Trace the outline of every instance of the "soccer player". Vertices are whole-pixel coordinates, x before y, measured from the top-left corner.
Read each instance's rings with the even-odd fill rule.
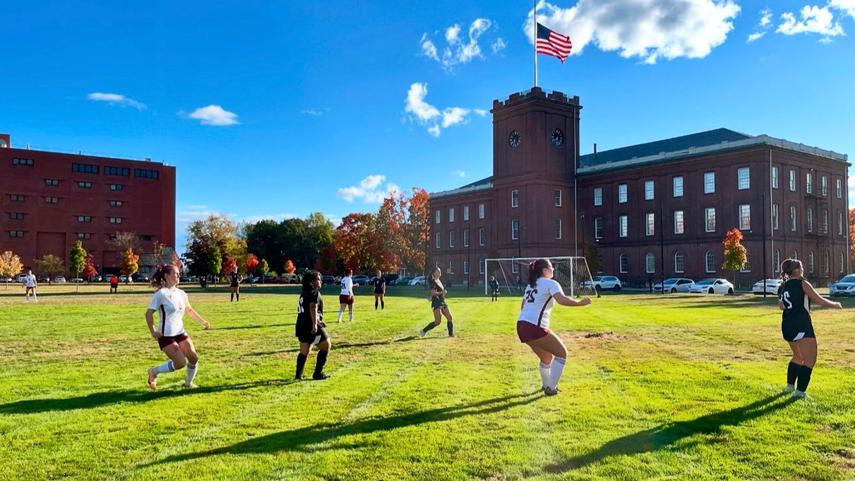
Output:
[[[375,312],[378,307],[378,299],[380,306],[381,310],[385,310],[385,304],[384,300],[386,288],[387,283],[385,278],[382,276],[382,272],[378,269],[375,279],[370,283],[374,286]]]
[[[190,337],[184,329],[183,318],[185,312],[203,326],[205,330],[210,329],[210,323],[193,309],[185,292],[178,288],[179,278],[177,268],[171,265],[166,265],[157,269],[151,280],[152,285],[158,288],[153,297],[145,316],[152,337],[157,340],[160,348],[170,360],[165,363],[148,369],[148,385],[152,390],[156,390],[157,376],[162,373],[172,372],[186,366],[184,387],[195,388],[194,382],[198,365],[198,355]],[[154,327],[154,312],[159,312],[160,322],[158,328]]]
[[[490,276],[489,284],[491,291],[491,302],[493,301],[497,301],[497,299],[499,292],[499,284],[495,277],[496,276]]]
[[[420,330],[420,336],[424,337],[428,331],[440,325],[441,321],[441,315],[446,317],[447,323],[447,328],[449,337],[454,337],[454,331],[452,315],[446,303],[445,298],[447,292],[441,280],[441,269],[436,265],[429,275],[428,280],[428,285],[431,292],[431,307],[434,317],[434,321],[428,324]]]
[[[354,299],[353,290],[354,284],[352,279],[353,269],[347,269],[344,276],[341,280],[341,289],[339,297],[340,307],[337,322],[341,322],[344,310],[347,308],[349,312],[349,321],[353,321],[353,307]]]
[[[302,280],[302,288],[298,303],[298,314],[295,332],[300,344],[300,349],[297,358],[295,379],[301,380],[308,355],[313,345],[317,346],[318,350],[315,368],[312,378],[316,380],[323,380],[329,378],[323,371],[331,345],[331,340],[326,330],[323,320],[323,303],[320,291],[322,283],[320,273],[313,270],[307,270],[304,274]]]
[[[810,305],[811,301],[822,306],[833,308],[842,309],[842,304],[824,298],[817,293],[809,282],[803,278],[803,267],[801,261],[791,258],[783,261],[781,265],[782,278],[784,282],[779,291],[780,300],[779,306],[782,310],[782,332],[784,339],[788,342],[793,354],[787,370],[787,382],[785,390],[792,393],[792,397],[797,399],[805,397],[805,393],[811,379],[812,369],[816,363],[817,355],[817,345],[815,333],[812,325]]]
[[[238,273],[237,269],[236,269],[230,273],[230,288],[231,292],[230,297],[230,303],[236,299],[239,303],[240,295],[239,288],[240,282],[240,277]]]
[[[556,395],[559,391],[558,385],[566,363],[567,350],[561,339],[553,332],[549,328],[551,310],[556,302],[564,306],[585,306],[592,302],[586,297],[578,301],[566,296],[560,284],[553,279],[554,269],[549,259],[539,259],[529,264],[529,279],[524,293],[517,325],[517,331],[520,341],[528,345],[540,359],[539,366],[544,394],[548,396]]]
[[[25,293],[25,302],[29,302],[31,292],[33,297],[34,302],[38,302],[38,299],[36,293],[37,284],[35,275],[31,272],[33,271],[29,269],[24,281]]]

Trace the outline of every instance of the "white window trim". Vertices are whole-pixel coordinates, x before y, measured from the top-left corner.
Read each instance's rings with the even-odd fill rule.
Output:
[[[716,210],[713,206],[713,208],[705,208],[704,213],[705,232],[709,233],[716,232],[717,224],[716,226],[717,221],[716,216]],[[711,209],[713,217],[713,228],[711,231],[709,228],[709,224],[708,220],[709,218],[708,213]]]
[[[644,190],[645,188],[645,200],[649,201],[650,200],[655,200],[655,184],[654,180],[646,180]],[[648,191],[648,185],[652,188]]]
[[[682,198],[684,195],[684,176],[674,176],[672,179],[672,196],[675,198]],[[677,192],[677,182],[679,178],[679,185],[680,187],[678,196]]]
[[[710,251],[706,251],[704,255],[705,272],[708,273],[714,273],[716,272],[715,267],[715,254]],[[709,256],[713,257],[712,262],[713,260],[713,270],[709,270]]]
[[[681,235],[685,234],[685,215],[683,210],[674,210],[674,235]],[[678,219],[678,212],[680,217],[682,218],[682,229],[679,233],[677,230],[678,224],[677,218]]]
[[[708,171],[704,173],[703,179],[704,185],[703,187],[705,195],[710,194],[714,194],[716,189],[716,180],[715,171]],[[712,179],[712,186],[711,190],[707,191],[707,175],[711,175]]]
[[[618,204],[624,204],[628,202],[628,184],[624,183],[618,185]]]

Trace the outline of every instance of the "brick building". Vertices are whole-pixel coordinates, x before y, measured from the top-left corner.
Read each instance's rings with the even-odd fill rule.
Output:
[[[793,256],[804,260],[808,277],[822,286],[848,271],[848,227],[847,156],[764,135],[749,136],[725,128],[579,156],[579,99],[556,92],[546,93],[537,87],[493,104],[493,176],[453,190],[431,194],[431,242],[429,251],[434,263],[452,271],[454,282],[482,283],[484,258],[582,255],[594,245],[600,259],[600,270],[635,285],[666,277],[733,277],[733,273],[722,271],[724,233],[734,226],[742,231],[750,262],[735,278],[741,286],[772,275],[782,259]]]
[[[10,250],[19,255],[24,265],[31,266],[34,260],[50,253],[67,260],[69,251],[75,240],[81,240],[86,250],[93,255],[100,272],[118,272],[118,254],[109,242],[116,232],[132,232],[139,236],[143,252],[152,252],[155,242],[174,247],[175,237],[175,168],[158,162],[140,161],[12,148],[9,135],[0,134],[0,189],[3,213],[0,217],[0,252]]]

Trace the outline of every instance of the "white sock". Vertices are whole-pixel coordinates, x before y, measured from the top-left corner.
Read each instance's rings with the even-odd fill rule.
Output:
[[[342,308],[341,306],[338,314],[337,322],[339,322],[341,321],[344,310],[343,306]]]
[[[187,364],[185,374],[185,385],[191,385],[196,375],[198,363],[196,364]]]
[[[552,363],[550,373],[550,381],[548,387],[553,389],[557,388],[557,386],[563,373],[564,367],[565,367],[566,359],[558,357],[555,357]]]
[[[353,312],[351,309],[349,312],[349,321],[353,321]]]
[[[548,386],[549,384],[551,369],[551,365],[548,365],[541,362],[539,365],[539,369],[542,381],[542,386]]]
[[[170,360],[154,368],[157,374],[171,372],[175,371],[173,361]]]

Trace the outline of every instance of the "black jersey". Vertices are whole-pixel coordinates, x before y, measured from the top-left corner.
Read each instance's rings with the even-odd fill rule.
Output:
[[[240,278],[237,272],[235,271],[230,274],[230,286],[233,287],[238,287],[239,285]]]
[[[377,293],[383,293],[385,292],[386,282],[387,284],[386,279],[381,276],[382,277],[375,278],[371,283],[374,287],[374,292]]]
[[[498,291],[499,289],[499,285],[498,281],[494,279],[495,280],[490,281],[489,285],[493,291]]]
[[[319,290],[303,290],[300,295],[298,302],[298,307],[297,328],[299,332],[301,326],[307,326],[311,329],[312,321],[310,315],[309,308],[310,304],[314,303],[317,304],[317,315],[318,323],[321,327],[323,324],[323,302],[321,294]]]
[[[795,323],[799,324],[811,321],[810,310],[810,300],[805,292],[802,279],[790,279],[781,286],[780,300],[785,305],[782,317],[783,323]]]

